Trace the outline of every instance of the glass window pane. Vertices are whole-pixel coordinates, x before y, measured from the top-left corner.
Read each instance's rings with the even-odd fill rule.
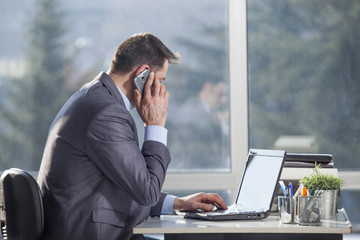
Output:
[[[359,107],[360,99],[360,70],[359,66],[360,58],[360,30],[357,26],[360,19],[360,2],[355,0],[342,2],[334,1],[312,1],[250,0],[248,4],[248,55],[249,77],[249,105],[250,147],[281,148],[291,151],[329,153],[333,154],[335,166],[341,169],[360,169],[360,162],[357,158],[360,154],[360,129],[359,125],[360,113]]]
[[[229,131],[229,104],[228,100],[229,94],[228,85],[229,87],[228,44],[227,5],[226,1],[213,1],[202,5],[200,10],[208,13],[199,15],[200,19],[196,21],[186,14],[183,17],[183,21],[196,26],[192,34],[183,34],[176,40],[181,46],[183,57],[182,64],[174,68],[173,77],[166,85],[171,94],[171,98],[168,115],[167,127],[169,131],[169,137],[168,142],[172,158],[169,171],[221,171],[228,170],[230,166]],[[204,11],[208,4],[214,7]],[[215,16],[215,19],[209,18],[207,16]]]
[[[360,170],[360,129],[359,125],[360,113],[359,107],[360,99],[360,64],[360,29],[358,25],[360,18],[360,2],[355,0],[344,1],[272,0],[247,0],[248,19],[248,62],[249,102],[249,135],[250,147],[261,148],[276,148],[296,152],[331,153],[333,157],[335,167],[344,170]],[[354,231],[359,232],[358,223],[358,217],[351,213],[359,212],[358,199],[358,191],[343,191],[340,204],[346,209],[354,227]]]
[[[95,1],[46,0],[34,1],[19,0],[21,1],[1,1],[0,20],[1,24],[0,31],[0,161],[1,169],[17,167],[38,171],[49,126],[55,115],[67,98],[85,83],[91,80],[101,71],[106,71],[113,55],[119,44],[131,35],[138,32],[150,32],[157,36],[172,50],[181,54],[181,65],[171,65],[164,83],[170,93],[169,109],[167,127],[169,132],[168,143],[172,157],[170,171],[188,171],[196,169],[217,170],[228,170],[230,165],[229,161],[228,88],[228,42],[227,1],[218,0],[206,2],[189,0],[179,1],[159,1],[137,0],[113,1],[106,4]],[[137,118],[141,139],[143,132],[142,125]]]

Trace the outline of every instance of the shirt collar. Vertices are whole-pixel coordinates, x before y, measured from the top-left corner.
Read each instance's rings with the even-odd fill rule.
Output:
[[[133,108],[129,100],[128,99],[118,86],[116,84],[116,86],[119,91],[124,102],[125,106],[128,111],[132,110]]]

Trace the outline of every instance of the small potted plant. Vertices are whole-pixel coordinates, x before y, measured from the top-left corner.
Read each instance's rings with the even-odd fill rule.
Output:
[[[340,188],[344,185],[344,181],[338,177],[330,174],[325,174],[320,172],[320,163],[318,166],[315,162],[314,172],[311,174],[303,177],[300,181],[306,189],[310,192],[314,192],[314,190],[321,190],[322,202],[322,217],[325,219],[330,219],[335,218],[336,213],[337,201],[337,197],[340,193]]]

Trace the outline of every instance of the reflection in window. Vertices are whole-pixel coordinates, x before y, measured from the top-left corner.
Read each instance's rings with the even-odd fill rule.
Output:
[[[190,65],[186,65],[182,70],[182,84],[178,83],[176,87],[172,91],[174,94],[174,100],[169,109],[169,115],[167,125],[170,131],[169,140],[169,146],[172,156],[171,170],[182,171],[225,170],[229,168],[229,127],[228,76],[227,25],[222,25],[217,28],[212,26],[199,26],[203,28],[201,36],[209,43],[204,43],[203,40],[192,41],[185,39],[179,39],[184,46],[186,52],[191,52],[197,63]]]

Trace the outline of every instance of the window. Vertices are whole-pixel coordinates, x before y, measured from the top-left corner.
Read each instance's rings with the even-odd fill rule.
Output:
[[[251,147],[260,148],[273,148],[286,149],[291,152],[302,152],[331,153],[336,168],[342,171],[338,174],[344,178],[346,183],[339,206],[345,207],[354,226],[354,231],[360,231],[359,224],[359,206],[360,160],[360,129],[358,124],[360,117],[359,107],[360,75],[360,46],[359,42],[360,30],[357,25],[360,19],[360,1],[313,1],[247,0],[248,73],[249,91],[249,143]]]
[[[105,4],[98,2],[59,0],[42,0],[22,3],[4,2],[0,10],[0,19],[2,23],[0,45],[0,113],[0,164],[2,170],[15,166],[32,172],[39,169],[48,129],[54,117],[67,98],[84,84],[92,79],[101,71],[106,71],[113,55],[119,44],[131,35],[138,32],[150,32],[156,35],[173,51],[178,51],[182,56],[180,65],[171,65],[164,83],[170,93],[168,118],[166,127],[169,131],[168,145],[172,155],[172,161],[169,167],[169,174],[165,189],[169,191],[207,190],[220,191],[224,197],[230,199],[232,193],[229,189],[229,184],[218,183],[204,187],[213,175],[224,176],[225,182],[231,183],[233,164],[230,157],[229,94],[229,46],[228,1],[218,0],[205,3],[201,1],[149,1],[145,0],[129,1],[116,1]],[[143,136],[143,125],[134,109],[132,113],[138,124],[139,138]],[[199,173],[203,180],[198,181]],[[138,11],[140,5],[144,11]],[[184,181],[185,177],[189,182]]]

